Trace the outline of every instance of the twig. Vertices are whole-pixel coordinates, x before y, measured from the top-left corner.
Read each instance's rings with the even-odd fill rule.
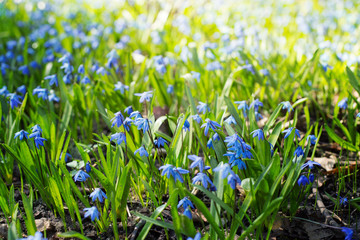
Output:
[[[145,220],[141,220],[135,227],[133,232],[129,235],[130,240],[134,240],[136,237],[138,232],[143,225],[145,225],[146,220],[145,222]]]
[[[329,210],[327,210],[317,189],[318,188],[314,187],[312,189],[313,194],[315,195],[317,200],[316,199],[317,205],[320,211],[325,218],[325,223],[330,225],[332,226],[339,227],[339,226],[336,221],[332,218],[330,213]]]

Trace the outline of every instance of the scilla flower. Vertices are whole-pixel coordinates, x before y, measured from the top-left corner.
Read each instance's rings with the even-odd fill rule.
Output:
[[[104,198],[107,199],[107,197],[105,193],[99,188],[95,188],[93,192],[90,194],[90,198],[91,197],[93,202],[97,201],[95,200],[98,199],[100,203],[102,203]]]
[[[100,214],[96,207],[94,206],[90,208],[86,208],[83,210],[87,212],[85,213],[84,217],[86,218],[90,216],[91,217],[91,221],[94,221],[96,218],[98,221]]]

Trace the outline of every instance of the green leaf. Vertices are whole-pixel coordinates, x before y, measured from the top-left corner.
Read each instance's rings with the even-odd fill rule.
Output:
[[[327,125],[325,125],[325,129],[328,134],[332,140],[333,140],[337,143],[342,147],[348,150],[356,152],[357,151],[359,151],[359,149],[350,143],[346,141],[341,138]]]
[[[90,240],[92,239],[88,238],[81,234],[75,231],[68,231],[70,232],[60,233],[56,236],[63,238],[76,238],[84,240]]]
[[[360,84],[356,77],[349,67],[346,67],[346,71],[349,78],[349,81],[353,88],[360,94]]]
[[[137,240],[141,240],[145,239],[153,224],[154,223],[149,222],[148,221],[142,229],[138,237],[137,236]],[[155,220],[161,213],[165,208],[166,208],[167,204],[164,204],[155,209],[155,210],[151,216],[151,218]]]

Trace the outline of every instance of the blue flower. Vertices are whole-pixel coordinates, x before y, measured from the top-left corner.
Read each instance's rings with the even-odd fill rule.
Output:
[[[293,111],[293,109],[290,102],[289,101],[285,101],[283,102],[282,102],[278,105],[282,104],[283,105],[282,109],[287,109],[288,113],[289,112]]]
[[[86,211],[85,215],[84,213],[84,218],[86,218],[90,216],[91,217],[91,221],[94,221],[95,219],[99,220],[100,213],[99,212],[95,206],[94,206],[90,208],[84,208],[84,211]]]
[[[205,113],[210,111],[210,106],[209,108],[208,104],[204,103],[199,101],[199,105],[197,107],[198,112],[204,114],[205,114]]]
[[[222,172],[221,178],[226,178],[228,175],[229,174],[233,172],[231,169],[230,165],[227,163],[223,164],[225,163],[221,163],[221,164],[212,170],[215,172],[223,171]]]
[[[360,111],[356,116],[356,117],[360,118]]]
[[[294,157],[296,155],[298,157],[304,155],[303,148],[302,150],[301,146],[298,146],[294,152]]]
[[[316,136],[314,135],[308,135],[307,140],[309,143],[310,141],[310,145],[315,145],[317,140]]]
[[[258,120],[263,119],[263,117],[260,113],[256,111],[255,113],[255,117],[256,121],[260,121]]]
[[[194,238],[188,237],[187,240],[201,240],[201,234],[198,232],[195,236]]]
[[[312,184],[314,181],[315,177],[313,173],[312,172],[309,176],[309,180]]]
[[[123,123],[123,125],[125,129],[125,130],[129,132],[130,130],[131,123],[134,123],[132,122],[134,121],[129,118],[127,116]]]
[[[118,91],[118,90],[122,93],[120,94],[124,94],[125,89],[126,90],[129,90],[129,86],[124,85],[122,82],[118,81],[116,85],[115,83],[115,89],[113,90]]]
[[[136,118],[134,123],[137,127],[139,131],[141,129],[143,130],[143,134],[144,134],[148,131],[149,127],[149,123],[151,123],[151,121],[145,118],[139,117],[137,119]]]
[[[140,111],[134,111],[130,113],[130,118],[134,119],[133,118],[136,120],[138,118],[142,118],[142,115],[138,112]]]
[[[207,135],[210,127],[213,131],[215,131],[219,128],[221,128],[221,125],[214,121],[211,121],[208,117],[205,121],[205,123],[200,127],[203,128],[205,127],[204,132],[204,133],[207,137]]]
[[[115,115],[114,118],[111,119],[112,124],[111,127],[114,127],[116,124],[116,126],[119,127],[123,124],[124,120],[124,117],[120,111],[118,112],[117,112],[113,115]]]
[[[349,228],[345,227],[341,227],[342,232],[345,233],[346,237],[345,235],[345,240],[351,240],[353,236],[353,230]]]
[[[26,93],[26,87],[27,86],[23,85],[19,87],[18,87],[16,91],[23,95],[27,94]]]
[[[42,233],[37,231],[34,236],[31,235],[26,238],[22,238],[18,240],[47,240],[47,238],[43,238],[43,234]]]
[[[239,170],[246,169],[246,165],[244,161],[243,162],[241,158],[236,158],[236,153],[230,152],[227,153],[223,155],[226,156],[230,156],[232,153],[234,157],[230,157],[229,162],[230,165],[231,163],[231,167],[237,166]]]
[[[197,182],[201,182],[204,187],[207,188],[209,183],[211,186],[214,185],[210,179],[205,173],[199,172],[192,180],[192,184],[196,184]]]
[[[200,77],[201,77],[200,73],[193,71],[191,71],[192,77],[192,78],[197,80],[198,83],[200,81]]]
[[[237,124],[235,119],[231,114],[224,122],[228,123],[229,125],[233,124],[236,125]]]
[[[346,110],[347,108],[347,106],[348,98],[345,98],[341,100],[338,104],[339,108]]]
[[[192,219],[192,217],[191,210],[188,208],[184,210],[183,214],[190,219]]]
[[[133,110],[132,106],[129,106],[125,108],[124,113],[126,112],[129,116],[133,111]]]
[[[205,167],[205,164],[202,158],[195,155],[188,155],[188,159],[189,159],[194,162],[190,165],[190,169],[191,168],[199,167],[200,172],[204,172],[203,171]]]
[[[178,206],[177,204],[177,208],[180,208],[181,206],[185,209],[187,209],[189,207],[194,208],[193,204],[192,203],[189,199],[189,197],[185,196],[187,197],[185,197],[179,201]]]
[[[39,150],[39,146],[44,146],[44,141],[47,141],[47,139],[40,137],[35,137],[34,140],[36,146]]]
[[[301,170],[302,170],[307,167],[311,168],[309,169],[314,169],[315,164],[316,165],[321,167],[321,164],[317,162],[309,160],[310,161],[308,161],[302,165]]]
[[[259,108],[259,107],[263,107],[263,103],[260,101],[258,100],[260,99],[256,99],[251,103],[249,108],[254,108],[255,110],[255,112],[257,112]]]
[[[237,184],[241,184],[241,180],[235,173],[231,172],[230,176],[229,174],[227,178],[228,179],[228,183],[232,189],[235,189]]]
[[[21,66],[17,69],[21,72],[22,72],[23,75],[30,75],[30,71],[28,67],[29,66],[24,65],[22,66]]]
[[[74,180],[75,182],[77,181],[84,182],[87,181],[85,180],[91,176],[89,175],[85,172],[83,170],[79,170],[74,176]]]
[[[186,119],[184,122],[184,124],[182,128],[184,131],[185,129],[185,132],[190,130],[190,124],[188,120]]]
[[[7,86],[3,86],[0,90],[0,95],[2,96],[6,96],[10,93],[9,92],[7,88]]]
[[[18,136],[20,140],[23,140],[24,138],[28,139],[28,135],[29,133],[23,130],[18,131],[20,132],[15,133],[15,135],[14,139],[16,139]]]
[[[136,155],[138,152],[140,156],[144,156],[144,155],[148,157],[149,155],[145,148],[143,147],[145,146],[141,146],[139,149],[135,150],[134,154]]]
[[[65,154],[65,160],[64,158],[65,162],[68,162],[69,158],[72,158],[72,155],[68,153]],[[62,151],[59,157],[59,160],[61,160],[63,152]]]
[[[158,138],[154,140],[154,143],[157,148],[165,147],[163,146],[166,144],[168,144],[168,142],[164,139],[162,137],[158,137]]]
[[[289,135],[290,137],[290,135],[294,129],[295,129],[295,135],[299,137],[297,138],[300,138],[300,134],[299,130],[295,128],[293,127],[289,127],[289,128],[284,130],[282,133],[285,133],[284,139],[286,139]],[[295,139],[295,136],[294,137]]]
[[[91,167],[89,162],[87,162],[85,166],[85,169],[87,173],[90,173],[91,171]]]
[[[42,98],[43,100],[47,100],[48,98],[48,90],[44,88],[36,87],[37,88],[33,89],[33,95],[36,95],[36,93],[38,98]]]
[[[71,84],[71,80],[72,76],[71,73],[68,73],[64,75],[63,78],[63,82],[66,84]]]
[[[175,183],[178,179],[182,184],[184,181],[184,180],[181,175],[181,174],[185,174],[189,173],[189,171],[178,167],[174,167],[174,166],[170,164],[166,164],[166,165],[160,167],[159,170],[163,170],[161,174],[161,176],[164,176],[166,173],[166,177],[169,178],[171,177],[169,176],[173,176]]]
[[[122,132],[118,133],[116,133],[111,135],[110,141],[116,140],[116,143],[119,145],[124,141],[126,145],[126,135]]]
[[[51,80],[49,82],[50,87],[51,86],[55,84],[57,87],[58,85],[58,81],[57,74],[54,74],[52,75],[47,76],[43,79],[47,80]]]
[[[105,74],[109,74],[108,73],[104,67],[100,67],[96,70],[96,74],[100,75],[100,73],[103,77]]]
[[[239,104],[238,107],[239,110],[241,110],[242,108],[243,112],[244,117],[247,117],[247,111],[249,108],[246,102],[247,101],[236,101],[233,103],[238,104]]]
[[[146,91],[148,92],[138,93],[133,94],[136,96],[140,96],[140,98],[139,102],[141,103],[145,101],[150,102],[151,99],[153,95],[152,91]]]
[[[14,109],[16,107],[17,107],[22,104],[20,100],[21,100],[21,97],[20,96],[15,94],[16,93],[12,93],[7,95],[11,98],[9,98],[11,108]]]
[[[301,175],[298,180],[297,182],[300,187],[302,185],[305,186],[308,184],[309,184],[309,180],[308,179],[305,175]]]
[[[203,121],[202,120],[201,117],[197,114],[193,115],[190,116],[190,117],[199,124]]]
[[[78,71],[79,74],[84,74],[85,72],[85,70],[83,64],[81,64],[80,66],[79,64]]]
[[[224,69],[223,68],[219,62],[217,61],[213,61],[215,62],[208,63],[206,66],[206,70],[211,71],[220,70]]]
[[[81,81],[82,84],[90,84],[91,82],[89,77],[88,76],[84,76]]]
[[[168,85],[167,89],[167,93],[172,94],[174,91],[174,86],[172,85]]]
[[[48,95],[48,99],[51,103],[51,101],[55,102],[59,102],[60,100],[60,98],[56,96],[54,92],[53,91],[52,89],[51,92],[49,96]]]
[[[348,202],[348,201],[347,197],[340,197],[340,202],[339,200],[340,205],[345,206],[343,207],[347,206]]]
[[[253,138],[258,137],[259,142],[260,140],[264,140],[264,134],[262,130],[263,129],[256,129],[258,130],[253,130],[255,131],[251,132]]]
[[[105,193],[99,188],[95,188],[93,192],[90,195],[91,198],[94,203],[97,198],[101,204],[103,202],[103,198],[107,199],[107,197]]]
[[[210,149],[214,149],[212,138],[210,138],[207,143],[207,147]]]

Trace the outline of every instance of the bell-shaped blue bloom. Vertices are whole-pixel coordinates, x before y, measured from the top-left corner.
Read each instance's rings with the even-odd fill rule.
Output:
[[[64,75],[63,78],[63,82],[66,84],[71,84],[71,81],[72,77],[71,73],[68,73]]]
[[[86,212],[84,215],[85,219],[86,218],[90,216],[92,222],[93,221],[96,219],[99,220],[100,213],[99,212],[95,206],[88,208],[84,208],[84,212],[85,210]]]
[[[188,208],[184,210],[183,214],[190,219],[192,219],[192,217],[191,210]]]
[[[261,119],[263,119],[263,117],[260,113],[256,111],[255,114],[255,120],[258,121]]]
[[[199,105],[197,107],[198,112],[204,114],[207,112],[210,112],[210,106],[209,108],[208,104],[201,102],[199,102]]]
[[[79,170],[74,176],[74,181],[76,182],[78,181],[83,182],[87,181],[85,180],[91,176],[89,175],[85,172],[83,170]]]
[[[151,99],[153,95],[153,92],[151,91],[146,91],[148,92],[138,93],[133,94],[136,96],[140,96],[140,98],[139,102],[141,103],[145,101],[150,102]]]
[[[258,112],[259,107],[263,107],[263,103],[260,101],[258,100],[260,99],[256,99],[251,103],[249,108],[254,108],[256,113],[257,112]]]
[[[29,66],[32,68],[36,69],[40,69],[40,66],[38,62],[37,61],[33,61],[29,63]]]
[[[345,227],[341,227],[342,232],[345,234],[345,239],[343,240],[352,240],[353,234],[353,230],[349,228]]]
[[[207,143],[207,147],[210,149],[211,149],[215,150],[213,145],[213,141],[212,138],[210,138]]]
[[[154,143],[157,148],[165,147],[163,146],[166,144],[168,144],[168,142],[164,139],[162,137],[158,137],[158,138],[154,140]]]
[[[120,91],[122,95],[123,94],[124,94],[125,89],[126,90],[129,90],[129,86],[123,84],[122,82],[118,81],[115,85],[115,86],[114,90],[116,91]]]
[[[310,135],[307,137],[307,141],[310,142],[310,145],[315,145],[317,140],[317,139],[315,135]]]
[[[79,74],[84,74],[85,73],[85,69],[82,63],[80,66],[79,64],[78,71]]]
[[[171,94],[174,93],[174,86],[172,85],[168,85],[167,89],[167,93]]]
[[[138,152],[140,156],[144,156],[144,155],[148,157],[149,155],[145,148],[143,147],[145,146],[141,146],[139,149],[135,150],[134,154],[136,155]]]
[[[112,124],[111,127],[114,127],[116,124],[116,126],[119,127],[123,124],[124,120],[124,117],[120,111],[118,112],[117,112],[113,115],[115,115],[114,118],[111,119]]]
[[[87,162],[85,166],[85,169],[87,173],[90,173],[91,171],[91,167],[89,162]]]
[[[223,68],[219,62],[217,61],[213,61],[215,62],[211,62],[206,65],[206,70],[211,71],[220,70],[224,69]]]
[[[314,182],[315,178],[314,174],[312,172],[309,176],[309,180],[312,184]]]
[[[47,139],[40,137],[35,137],[34,140],[35,144],[38,149],[41,147],[39,146],[44,146],[44,141],[47,141]]]
[[[42,233],[37,231],[34,236],[31,235],[26,238],[19,238],[19,240],[48,240],[48,238],[43,238],[43,234]]]
[[[293,127],[289,127],[289,128],[284,130],[284,131],[281,132],[284,133],[285,133],[284,139],[286,139],[289,135],[290,137],[290,135],[294,129],[295,129],[295,135],[299,138],[300,138],[300,134],[299,130],[295,128]]]
[[[71,157],[72,159],[72,155],[68,153],[65,154],[65,160],[64,158],[65,162],[68,162]],[[63,152],[62,151],[59,157],[59,160],[61,160]]]
[[[345,98],[341,100],[338,104],[339,108],[346,110],[347,108],[348,102],[348,98]]]
[[[184,124],[182,128],[184,131],[185,129],[185,132],[190,130],[190,124],[188,120],[186,119],[184,122]]]
[[[227,152],[227,153],[223,155],[226,156],[230,156],[229,163],[230,165],[231,163],[231,168],[234,168],[232,167],[237,166],[239,170],[246,169],[246,165],[244,161],[243,162],[241,158],[236,158],[236,153],[234,152]]]
[[[25,139],[23,138],[28,139],[28,135],[29,133],[23,130],[18,131],[20,132],[15,133],[15,135],[14,139],[16,139],[18,136],[20,140],[21,140]]]
[[[189,158],[192,162],[193,161],[191,165],[190,164],[190,168],[200,167],[199,168],[200,172],[204,172],[203,171],[205,167],[205,164],[202,158],[195,155],[188,155],[188,160]]]
[[[182,183],[184,182],[184,180],[181,175],[181,174],[185,174],[189,173],[189,171],[178,167],[174,167],[174,166],[170,164],[166,164],[166,165],[159,168],[159,170],[163,170],[161,174],[161,176],[164,176],[166,173],[167,178],[170,178],[171,175],[174,178],[175,182],[178,180]]]
[[[210,127],[213,131],[215,131],[219,128],[221,128],[221,125],[216,122],[211,120],[208,117],[205,121],[205,123],[200,127],[203,128],[205,127],[204,132],[204,133],[207,137],[207,135]]]
[[[193,71],[191,71],[192,78],[197,80],[198,83],[200,81],[200,77],[201,77],[200,73]]]
[[[43,100],[47,100],[48,98],[48,90],[44,88],[36,87],[37,88],[33,89],[33,95],[37,95],[38,98],[42,98]]]
[[[207,175],[207,174],[200,172],[192,179],[192,183],[195,184],[198,182],[201,182],[204,187],[207,188],[209,183],[211,186],[214,185],[210,179]]]
[[[20,100],[21,100],[21,97],[20,96],[15,94],[16,93],[10,93],[12,94],[8,94],[11,108],[14,109],[16,107],[17,107],[22,104]]]
[[[187,240],[201,240],[201,234],[198,232],[195,236],[194,238],[188,237]]]
[[[133,111],[133,110],[132,106],[129,106],[125,108],[124,113],[127,113],[129,116]]]
[[[116,133],[111,135],[110,141],[111,141],[115,140],[118,145],[119,145],[123,142],[125,142],[126,145],[126,135],[122,132],[118,133]]]
[[[228,183],[232,189],[235,189],[237,184],[241,185],[239,184],[241,184],[241,180],[238,175],[232,172],[232,173],[228,175],[227,180],[228,178]]]
[[[18,87],[16,91],[20,93],[21,95],[25,95],[27,90],[26,91],[26,87],[27,86],[23,85],[19,87]]]
[[[232,124],[236,125],[237,124],[235,118],[231,115],[225,120],[223,121],[230,125]]]
[[[85,84],[90,84],[91,82],[89,77],[88,76],[84,76],[80,82],[80,83]]]
[[[340,197],[339,202],[341,206],[345,206],[344,207],[348,205],[348,201],[347,197]]]
[[[142,129],[143,130],[143,134],[144,134],[148,131],[149,127],[149,123],[151,123],[151,121],[145,118],[139,117],[135,119],[134,123],[137,127],[138,130]]]
[[[301,170],[302,170],[307,167],[311,168],[309,169],[314,169],[314,166],[320,166],[321,168],[321,164],[317,162],[309,160],[310,161],[308,161],[302,165]]]
[[[107,197],[105,193],[99,188],[95,188],[93,192],[90,194],[90,198],[91,197],[93,202],[97,201],[95,200],[98,199],[100,203],[102,203],[104,198],[107,199]]]
[[[96,74],[104,76],[104,75],[108,73],[104,67],[100,67],[96,70]]]
[[[298,180],[297,182],[299,186],[303,185],[301,186],[307,186],[305,185],[309,184],[309,180],[308,179],[305,175],[301,175]]]
[[[130,131],[130,127],[133,122],[133,120],[127,117],[126,118],[123,123],[123,125],[125,129],[125,130],[129,132]]]
[[[3,86],[0,90],[0,95],[2,96],[6,96],[10,93],[9,92],[7,88],[7,86]]]
[[[253,138],[258,137],[259,142],[260,140],[264,140],[264,134],[262,130],[263,129],[256,129],[258,130],[253,130],[255,131],[251,132]]]
[[[185,196],[187,197],[185,197],[179,201],[178,206],[177,204],[177,208],[180,208],[181,206],[185,209],[187,209],[189,207],[194,208],[193,204],[192,203],[189,199],[189,197]]]
[[[47,80],[51,80],[49,82],[50,87],[51,86],[55,84],[57,87],[58,85],[58,81],[57,74],[54,74],[52,75],[47,76],[43,79]]]
[[[199,124],[203,121],[202,120],[201,117],[197,114],[193,115],[190,116],[190,117]]]
[[[358,118],[360,118],[360,112],[355,116]],[[1,95],[1,94],[0,93],[0,95]]]
[[[247,101],[236,101],[233,103],[238,104],[239,104],[238,107],[239,110],[243,110],[243,113],[244,117],[247,117],[247,111],[249,108],[249,107],[246,102]]]
[[[300,147],[302,146],[298,146],[294,152],[294,157],[296,155],[298,157],[302,156],[303,154],[304,156],[304,152],[303,149]]]
[[[28,67],[29,66],[24,65],[22,66],[21,66],[17,69],[24,75],[30,75],[30,71]]]
[[[229,174],[233,172],[231,169],[230,165],[227,163],[221,163],[220,165],[213,169],[214,172],[218,172],[222,171],[221,179],[222,178],[226,178]]]
[[[285,101],[283,102],[282,102],[278,105],[282,104],[283,105],[282,109],[287,109],[288,113],[289,112],[293,111],[293,109],[290,102],[289,101]]]

